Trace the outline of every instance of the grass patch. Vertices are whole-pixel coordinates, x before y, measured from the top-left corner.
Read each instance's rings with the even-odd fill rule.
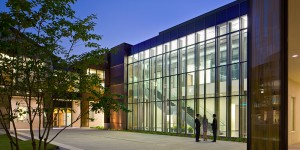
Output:
[[[9,138],[5,135],[0,135],[0,149],[3,150],[10,150],[11,146],[10,148],[10,143]],[[28,150],[32,149],[31,140],[24,141],[20,140],[19,139],[19,144],[20,150]],[[47,150],[56,150],[57,148],[57,146],[50,144],[47,145]],[[38,144],[38,142],[36,139],[36,144]],[[42,150],[43,148],[43,143],[42,145]]]

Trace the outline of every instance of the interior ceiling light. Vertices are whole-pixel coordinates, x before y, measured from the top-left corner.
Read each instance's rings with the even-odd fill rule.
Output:
[[[298,55],[294,55],[291,57],[295,58],[299,56]]]

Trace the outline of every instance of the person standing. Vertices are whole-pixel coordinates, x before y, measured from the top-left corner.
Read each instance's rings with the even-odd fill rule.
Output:
[[[203,127],[203,140],[206,141],[207,141],[207,129],[208,121],[206,117],[206,115],[204,115],[203,122],[202,121]]]
[[[213,123],[210,125],[212,125],[213,135],[214,140],[211,142],[216,142],[217,130],[217,123],[216,114],[213,114]]]
[[[196,115],[195,123],[196,137],[196,142],[199,142],[200,133],[200,129],[201,125],[199,117],[201,115],[197,114]]]

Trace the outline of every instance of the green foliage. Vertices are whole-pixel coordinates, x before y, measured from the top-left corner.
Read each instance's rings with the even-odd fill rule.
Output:
[[[188,127],[188,133],[193,133],[194,129],[192,127]]]
[[[64,100],[68,101],[75,100],[82,100],[81,94],[86,93],[91,93],[86,100],[92,101],[91,106],[92,111],[103,111],[108,114],[111,110],[116,111],[121,110],[128,111],[122,102],[117,101],[123,96],[111,93],[110,90],[101,86],[102,81],[97,75],[91,74],[87,74],[86,70],[92,66],[104,65],[108,49],[101,48],[98,42],[102,36],[93,33],[95,25],[96,15],[92,14],[84,18],[77,18],[72,6],[77,0],[32,0],[28,1],[20,0],[6,0],[6,6],[9,11],[0,11],[0,18],[0,106],[5,107],[5,112],[0,112],[1,122],[7,120],[5,114],[10,114],[9,121],[13,122],[17,118],[24,115],[28,115],[28,122],[32,124],[34,119],[38,119],[38,116],[45,116],[45,131],[50,131],[53,124],[53,115],[55,103],[60,100]],[[49,132],[40,131],[39,143],[40,145],[44,139],[48,145],[56,136],[48,140]],[[21,96],[23,100],[21,104],[15,104],[19,107],[12,109],[10,103],[13,96]],[[91,51],[78,55],[74,55],[75,47],[81,45]],[[32,141],[32,149],[41,149],[41,145],[37,146],[36,142]],[[17,141],[12,141],[17,150],[19,147]],[[26,106],[26,111],[20,108]],[[79,113],[78,120],[79,120],[81,116]],[[44,126],[40,124],[41,129]],[[30,131],[34,130],[31,127]]]

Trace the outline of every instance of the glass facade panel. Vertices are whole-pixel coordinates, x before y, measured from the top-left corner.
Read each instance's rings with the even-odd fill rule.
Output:
[[[219,90],[219,96],[226,96],[227,94],[227,87],[228,89],[227,82],[227,66],[223,66],[218,68],[219,69],[218,72],[218,76],[219,86],[218,84]]]
[[[221,37],[218,40],[218,63],[219,67],[221,65],[226,65],[227,63],[227,59],[228,61],[227,56],[227,37],[225,36]]]
[[[240,78],[239,73],[240,75],[239,70],[240,72],[239,65],[240,64],[234,64],[232,65],[231,66],[231,95],[239,95],[240,84],[239,80]]]
[[[219,100],[219,110],[220,108],[218,117],[219,119],[219,135],[222,136],[226,136],[227,134],[227,98],[225,97],[220,97]]]
[[[156,63],[156,57],[152,57],[151,60],[150,64],[151,62],[150,67],[150,79],[156,78],[155,77],[155,76],[156,72],[155,74],[156,70],[155,71],[156,67],[155,69]]]
[[[163,109],[162,108],[162,102],[156,102],[156,131],[162,131],[162,116],[163,118],[162,113]]]
[[[231,110],[231,137],[239,137],[239,107],[240,109],[239,104],[239,97],[237,96],[235,96],[231,98],[231,106],[230,104]]]
[[[205,51],[204,47],[205,49],[204,43],[201,43],[197,44],[198,59],[198,69],[201,70],[205,69]]]
[[[218,121],[218,136],[247,137],[247,105],[247,26],[244,25],[247,21],[246,15],[191,34],[173,40],[151,48],[139,53],[137,58],[135,58],[136,54],[128,57],[128,108],[133,109],[128,114],[128,129],[190,134],[194,134],[194,122],[195,114],[199,112],[201,121],[205,114],[209,120],[208,134],[212,135],[211,124],[213,119],[212,115],[216,112]]]
[[[189,46],[187,50],[187,72],[195,71],[195,46]]]
[[[206,73],[205,82],[206,80],[205,84],[206,88],[205,86],[205,91],[206,97],[214,97],[215,95],[215,69],[214,68],[206,70],[205,75]]]
[[[186,37],[181,37],[183,38],[178,39],[178,48],[182,48],[186,46]]]
[[[247,61],[247,30],[243,30],[241,33],[241,61]]]
[[[227,33],[227,23],[225,23],[218,26],[218,34],[219,36],[223,35]]]
[[[194,96],[195,90],[194,92],[195,86],[195,73],[193,72],[189,72],[191,73],[187,73],[187,99],[194,98]]]
[[[163,53],[163,50],[162,45],[158,45],[160,46],[157,46],[157,55],[159,55]]]
[[[171,50],[176,50],[178,48],[177,44],[177,40],[173,40],[172,42],[171,40]]]
[[[170,126],[171,132],[176,133],[178,132],[178,116],[177,118],[178,111],[177,106],[178,108],[177,101],[170,101],[170,110],[171,108],[170,115]]]
[[[231,35],[231,63],[235,63],[239,62],[239,55],[240,57],[239,48],[239,33],[234,33],[232,34]]]
[[[150,59],[146,59],[144,62],[144,80],[149,80],[150,78]]]
[[[144,130],[149,131],[150,129],[150,103],[148,102],[146,103],[144,103],[144,110],[143,108],[144,112]]]
[[[178,57],[177,59],[178,56],[177,51],[173,51],[172,53],[171,51],[170,66],[170,75],[174,75],[177,74],[178,68]]]
[[[197,42],[203,42],[205,39],[205,31],[203,30],[200,31],[196,33],[196,38]]]
[[[186,103],[187,101],[186,114],[186,120],[187,134],[194,134],[194,123],[195,125],[194,121],[195,111],[195,107],[194,105],[195,101],[193,100],[187,100]],[[201,122],[201,119],[200,120]]]
[[[229,21],[230,31],[233,32],[239,30],[240,26],[238,17],[237,19],[235,19],[231,21]]]
[[[215,67],[215,40],[209,40],[211,41],[207,41],[206,44],[206,68],[210,68]]]
[[[156,78],[158,78],[162,77],[163,71],[163,69],[162,66],[163,68],[162,64],[163,66],[162,61],[163,63],[162,59],[162,55],[158,55],[160,56],[157,56],[156,61]]]
[[[139,67],[137,62],[133,64],[133,82],[137,82],[138,80]]]
[[[128,110],[130,110],[131,112],[128,112],[127,123],[128,127],[126,128],[131,129],[132,129],[132,109],[132,104],[128,104]]]
[[[195,44],[195,34],[194,33],[187,36],[187,45],[190,45]]]
[[[186,48],[184,48],[180,50],[180,67],[181,69],[180,68],[181,72],[179,73],[185,73],[186,71]]]
[[[207,40],[211,39],[215,37],[215,27],[213,27],[215,26],[211,27],[207,29],[206,30],[206,40]]]
[[[163,69],[164,67],[163,72],[163,76],[169,76],[170,75],[169,71],[170,73],[169,68],[170,70],[170,53],[165,53],[163,56]]]
[[[131,64],[129,65],[128,66],[128,83],[132,83],[133,81],[133,65]]]
[[[177,76],[171,76],[171,82],[170,80],[171,84],[171,93],[170,97],[171,95],[171,100],[176,100],[177,98],[178,88],[177,90],[178,86]]]

